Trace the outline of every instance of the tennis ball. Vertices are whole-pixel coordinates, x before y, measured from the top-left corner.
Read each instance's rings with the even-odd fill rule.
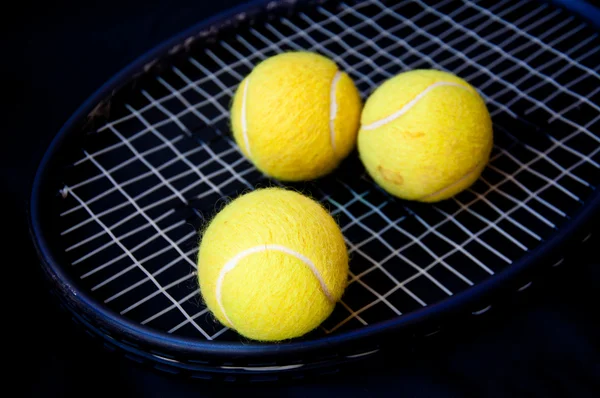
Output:
[[[332,171],[355,147],[362,103],[357,89],[349,76],[338,69],[334,62],[323,56],[308,52],[290,52],[274,56],[258,64],[239,86],[235,94],[231,110],[231,122],[235,140],[245,156],[262,172],[277,179],[288,181],[298,181],[318,178]]]
[[[415,70],[399,74],[385,82],[370,95],[363,110],[358,138],[359,155],[369,174],[383,188],[391,194],[404,199],[426,202],[434,202],[449,198],[467,188],[476,181],[488,162],[493,143],[492,125],[490,116],[483,100],[474,88],[465,81],[452,74],[434,70]]]
[[[251,192],[236,199],[219,212],[206,229],[201,242],[198,259],[198,274],[201,293],[209,309],[220,322],[249,338],[262,341],[278,341],[300,336],[314,329],[331,314],[336,302],[340,300],[347,283],[348,267],[348,255],[341,231],[333,219],[320,204],[298,193],[278,188],[270,188]]]

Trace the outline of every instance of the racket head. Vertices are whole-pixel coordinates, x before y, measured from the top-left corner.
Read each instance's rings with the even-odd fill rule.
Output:
[[[540,268],[558,263],[571,245],[587,237],[590,221],[600,205],[600,198],[596,190],[587,196],[585,205],[569,214],[570,219],[556,230],[549,239],[538,245],[509,266],[480,282],[449,297],[397,317],[381,320],[363,327],[308,339],[275,345],[223,340],[208,341],[184,336],[176,336],[131,320],[108,307],[92,293],[79,287],[80,282],[63,266],[73,260],[57,249],[59,238],[51,228],[57,214],[51,214],[48,198],[59,200],[70,193],[56,188],[63,186],[64,172],[55,172],[65,167],[63,154],[79,153],[87,138],[81,131],[94,129],[94,125],[105,118],[101,117],[134,86],[161,74],[165,67],[178,62],[177,57],[185,56],[196,49],[214,45],[220,35],[226,36],[251,20],[255,23],[270,20],[266,15],[293,15],[309,9],[313,4],[309,3],[291,6],[286,2],[278,3],[280,9],[274,9],[271,3],[255,2],[248,6],[244,6],[194,27],[140,58],[109,82],[81,106],[56,137],[41,163],[33,187],[31,203],[31,232],[42,262],[42,267],[67,305],[87,326],[108,339],[121,344],[123,349],[142,355],[148,355],[150,360],[172,363],[174,357],[180,366],[207,370],[234,371],[237,365],[276,363],[284,358],[303,365],[320,362],[321,358],[329,356],[337,361],[350,360],[375,352],[379,346],[379,337],[385,334],[429,335],[450,319],[460,316],[477,315],[507,289],[518,290]],[[284,367],[294,365],[287,364],[278,366],[257,366],[266,372],[293,369]],[[195,358],[212,358],[213,362],[209,365],[185,362]],[[520,127],[534,125],[530,120],[517,119],[509,122]],[[349,163],[344,170],[355,170],[356,165]],[[208,129],[219,130],[214,125]],[[237,358],[232,363],[228,358]]]

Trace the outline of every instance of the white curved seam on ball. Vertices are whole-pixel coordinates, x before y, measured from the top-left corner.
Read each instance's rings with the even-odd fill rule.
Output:
[[[342,72],[338,70],[335,74],[332,80],[330,88],[330,106],[329,121],[330,139],[332,148],[335,153],[336,149],[335,144],[335,119],[337,115],[338,108],[336,99],[336,95],[337,85],[339,81],[342,76]]]
[[[482,162],[481,161],[477,163],[476,164],[476,165],[464,174],[457,180],[432,193],[426,195],[418,199],[420,200],[424,200],[442,193],[454,187],[465,180],[473,175],[478,169]]]
[[[438,87],[447,86],[452,86],[460,88],[471,92],[471,89],[461,84],[456,83],[452,82],[441,81],[432,84],[426,88],[400,109],[392,114],[384,118],[366,125],[362,126],[362,130],[373,130],[393,121],[401,116],[407,112],[419,102],[422,98],[426,96],[429,92]]]
[[[246,107],[247,101],[247,94],[249,83],[249,78],[247,78],[246,81],[243,92],[242,102],[241,109],[241,117],[242,131],[245,144],[248,155],[251,156],[251,152],[248,135],[247,122],[247,117],[246,113],[247,113]]]
[[[302,254],[281,245],[273,244],[265,244],[244,250],[233,257],[224,265],[219,274],[216,285],[216,296],[219,307],[224,316],[231,326],[233,323],[228,316],[223,305],[221,295],[222,285],[226,274],[235,268],[239,262],[241,260],[247,256],[253,254],[269,250],[273,250],[292,255],[307,265],[320,284],[321,289],[329,302],[335,303],[333,297],[321,275],[312,261]]]

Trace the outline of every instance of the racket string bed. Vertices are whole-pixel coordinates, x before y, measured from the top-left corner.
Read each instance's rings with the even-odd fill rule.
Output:
[[[455,72],[475,86],[486,100],[494,122],[495,144],[489,165],[477,183],[453,199],[433,205],[402,202],[387,195],[368,178],[354,154],[335,173],[319,181],[292,185],[321,201],[335,217],[343,231],[351,256],[349,285],[340,305],[314,335],[340,333],[392,319],[449,298],[494,276],[552,237],[586,201],[600,183],[600,40],[594,31],[563,10],[538,2],[437,1],[386,2],[371,0],[320,5],[313,9],[252,24],[232,32],[225,31],[212,43],[185,51],[174,62],[143,78],[128,92],[111,100],[108,120],[86,134],[77,158],[66,172],[56,200],[56,222],[72,273],[92,296],[126,318],[167,333],[208,340],[239,340],[238,336],[216,322],[201,302],[194,273],[199,234],[209,218],[231,198],[248,190],[280,183],[266,179],[244,158],[228,132],[229,106],[237,85],[259,61],[286,50],[312,50],[330,57],[353,78],[364,98],[386,79],[408,69],[433,68]]]

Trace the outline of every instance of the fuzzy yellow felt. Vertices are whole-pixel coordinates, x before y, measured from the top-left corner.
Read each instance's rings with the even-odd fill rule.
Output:
[[[295,192],[277,188],[270,188],[251,192],[234,200],[218,213],[203,235],[198,255],[198,274],[201,293],[208,307],[220,322],[249,338],[262,341],[279,341],[300,336],[314,329],[331,314],[336,302],[340,300],[347,283],[348,267],[348,254],[341,231],[333,219],[321,205],[309,198]]]
[[[360,158],[373,179],[388,192],[400,198],[425,202],[434,202],[449,198],[467,188],[477,180],[488,161],[493,144],[493,136],[491,119],[483,99],[471,85],[453,74],[434,70],[416,70],[399,74],[382,84],[367,100],[362,114],[358,142]]]
[[[355,146],[362,105],[358,91],[349,76],[338,69],[334,62],[323,56],[308,52],[289,52],[274,56],[258,64],[239,86],[235,94],[231,110],[231,124],[235,139],[244,154],[264,173],[280,180],[295,181],[314,179],[332,171]]]

